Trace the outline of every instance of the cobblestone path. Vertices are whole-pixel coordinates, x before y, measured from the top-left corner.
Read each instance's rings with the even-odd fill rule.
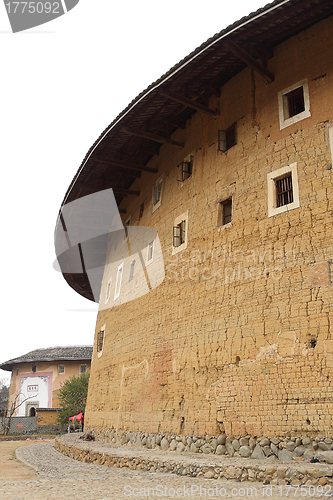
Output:
[[[115,500],[141,498],[160,498],[164,500],[169,500],[177,498],[191,499],[252,498],[277,500],[284,498],[296,499],[313,498],[327,498],[331,492],[327,487],[311,489],[305,487],[302,492],[293,487],[264,485],[256,482],[239,482],[224,480],[206,479],[202,477],[195,478],[178,476],[174,474],[165,474],[131,470],[123,468],[112,468],[79,462],[65,456],[55,451],[52,442],[35,444],[19,448],[16,453],[18,459],[30,467],[34,468],[39,476],[37,480],[29,481],[0,482],[0,500],[60,500],[67,499]]]

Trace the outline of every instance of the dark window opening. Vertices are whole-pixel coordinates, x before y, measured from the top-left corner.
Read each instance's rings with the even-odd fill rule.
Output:
[[[98,332],[97,337],[97,352],[101,352],[103,348],[104,336],[104,331],[102,330]]]
[[[186,229],[186,222],[187,221],[183,220],[178,225],[173,227],[173,247],[178,247],[185,243]]]
[[[37,367],[38,366],[34,365],[32,367],[32,371],[34,374],[37,370]]]
[[[279,207],[293,203],[293,193],[292,176],[291,172],[285,176],[279,179],[275,179],[276,197],[276,207]]]
[[[156,205],[159,201],[160,203],[161,198],[162,186],[162,181],[160,181],[157,185],[153,187],[153,205]]]
[[[125,240],[128,236],[128,228],[130,225],[130,218],[125,222],[124,231],[125,229],[124,234],[124,238]]]
[[[301,86],[283,96],[285,105],[284,107],[285,111],[285,118],[286,119],[290,118],[305,111],[304,91],[303,86]]]
[[[226,225],[232,221],[232,198],[230,198],[226,200],[220,203],[219,202],[218,213],[218,221],[217,225],[220,226]]]
[[[190,159],[191,160],[182,162],[182,181],[184,181],[189,178],[192,174],[193,170],[193,156],[190,156]]]
[[[314,349],[316,347],[317,343],[317,338],[315,336],[311,336],[310,340],[309,344],[310,342],[310,347]]]
[[[218,142],[219,146],[219,150],[225,152],[237,144],[237,126],[235,122],[233,125],[226,130],[220,130],[219,133],[219,138]]]

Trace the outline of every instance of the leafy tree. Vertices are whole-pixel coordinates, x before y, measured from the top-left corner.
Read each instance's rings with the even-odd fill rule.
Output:
[[[57,417],[57,423],[63,427],[67,426],[69,417],[73,416],[81,412],[84,413],[86,404],[89,378],[89,372],[86,372],[77,377],[74,375],[71,377],[61,385],[58,396],[61,409]]]

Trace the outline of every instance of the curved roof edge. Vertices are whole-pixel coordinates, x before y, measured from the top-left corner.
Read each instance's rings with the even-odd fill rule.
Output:
[[[194,50],[187,56],[177,63],[136,97],[129,104],[111,123],[101,134],[88,151],[81,165],[73,179],[65,195],[62,205],[66,204],[67,199],[70,193],[72,188],[84,167],[87,161],[95,149],[112,128],[118,124],[142,99],[146,97],[154,90],[159,87],[168,80],[176,73],[185,66],[187,65],[203,52],[226,36],[241,28],[245,28],[246,25],[265,14],[282,6],[292,1],[293,0],[274,0],[274,1],[255,11],[235,22],[210,38]]]
[[[68,346],[64,347],[57,347],[38,349],[31,351],[28,353],[19,357],[12,359],[0,364],[0,369],[8,371],[12,371],[13,366],[20,364],[38,362],[61,361],[87,361],[92,359],[93,346]]]
[[[90,148],[73,179],[65,195],[56,224],[55,239],[62,240],[64,249],[68,249],[68,236],[66,226],[60,215],[64,205],[81,198],[110,188],[113,190],[118,208],[124,196],[140,196],[140,189],[133,190],[132,185],[135,180],[140,178],[142,172],[147,172],[151,175],[158,175],[158,161],[151,163],[152,158],[157,157],[161,146],[167,142],[178,148],[186,148],[185,142],[175,141],[172,137],[177,130],[186,128],[186,123],[196,111],[207,113],[215,119],[220,115],[219,110],[210,108],[210,97],[219,98],[221,88],[230,80],[249,65],[269,82],[274,81],[275,76],[270,70],[270,62],[276,46],[326,18],[333,15],[333,3],[326,0],[274,0],[274,1],[234,23],[206,41],[138,95],[108,126]],[[95,301],[91,285],[84,265],[75,273],[70,265],[70,256],[64,256],[65,265],[61,267],[62,274],[69,285],[79,294],[90,300]],[[96,254],[101,255],[100,246],[91,244],[89,248],[89,259]],[[83,264],[84,260],[80,247],[77,252]],[[100,288],[100,282],[93,284]],[[126,213],[126,209],[122,208],[122,213]]]

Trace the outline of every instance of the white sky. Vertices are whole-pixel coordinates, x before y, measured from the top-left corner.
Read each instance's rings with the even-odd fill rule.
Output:
[[[57,214],[66,191],[89,148],[111,121],[145,88],[206,40],[235,21],[266,4],[265,0],[207,0],[200,2],[185,0],[139,0],[116,1],[106,0],[80,0],[79,4],[67,14],[47,24],[20,33],[12,34],[4,4],[0,3],[1,89],[0,125],[1,149],[1,218],[2,236],[1,252],[2,298],[0,363],[21,355],[33,349],[56,346],[93,344],[97,305],[77,295],[52,267],[55,256],[53,240]],[[0,379],[11,374],[0,370]]]

